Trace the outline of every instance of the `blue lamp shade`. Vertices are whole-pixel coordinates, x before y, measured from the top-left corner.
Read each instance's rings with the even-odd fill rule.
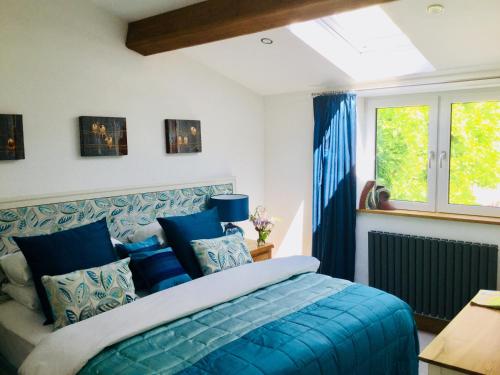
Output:
[[[223,194],[212,196],[210,200],[211,207],[217,207],[219,216],[222,222],[235,222],[248,220],[249,216],[249,198],[247,195],[239,194]]]
[[[223,194],[212,196],[210,202],[211,207],[217,207],[219,217],[222,222],[226,222],[224,233],[228,235],[239,233],[244,237],[244,230],[231,222],[235,222],[248,220],[249,216],[249,200],[247,195],[237,194]]]

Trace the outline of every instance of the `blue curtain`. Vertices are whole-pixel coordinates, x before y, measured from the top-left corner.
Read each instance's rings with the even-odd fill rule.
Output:
[[[355,132],[356,124],[356,95],[349,93],[314,97],[314,148],[313,187],[313,243],[312,254],[321,261],[320,272],[331,276],[350,280],[354,280],[356,209],[355,152],[356,140]]]

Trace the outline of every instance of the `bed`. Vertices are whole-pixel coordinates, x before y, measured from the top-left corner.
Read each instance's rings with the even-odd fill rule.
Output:
[[[42,317],[33,314],[14,323],[11,317],[26,315],[13,300],[0,305],[0,354],[23,374],[147,374],[151,373],[178,374],[418,374],[418,339],[411,309],[403,302],[395,297],[373,288],[317,274],[319,263],[314,257],[298,256],[248,264],[200,278],[151,295],[51,333],[50,326],[41,325]],[[210,184],[201,184],[179,187],[87,195],[81,199],[54,197],[26,203],[0,204],[0,218],[10,218],[7,231],[2,225],[0,252],[14,251],[11,235],[45,232],[72,227],[104,216],[108,218],[110,232],[116,239],[125,240],[138,228],[152,222],[156,217],[202,211],[209,196],[215,193],[231,193],[235,182],[226,180]],[[53,226],[44,224],[49,219]]]
[[[52,333],[52,326],[43,326],[44,316],[39,312],[32,311],[13,300],[0,304],[0,353],[4,359],[8,359],[11,366],[16,368],[19,367],[29,354],[40,341]]]

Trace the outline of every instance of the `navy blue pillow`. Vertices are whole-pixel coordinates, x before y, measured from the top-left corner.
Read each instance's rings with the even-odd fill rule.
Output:
[[[45,289],[41,282],[41,277],[45,275],[51,276],[64,274],[78,270],[105,265],[119,260],[112,245],[105,218],[94,223],[51,234],[27,237],[13,237],[25,257],[33,275],[34,284],[41,303],[42,309],[47,319],[47,323],[53,323],[53,318],[50,305],[48,301]]]
[[[169,243],[172,247],[175,254],[183,267],[190,276],[194,279],[203,276],[199,263],[191,246],[190,241],[195,240],[216,238],[224,235],[216,206],[212,209],[189,215],[163,218],[157,219],[164,231]]]
[[[154,235],[141,242],[118,244],[115,247],[121,259],[131,257],[129,267],[132,273],[134,284],[137,290],[148,289],[148,283],[142,276],[137,267],[137,262],[140,260],[153,254],[162,247],[156,235]]]

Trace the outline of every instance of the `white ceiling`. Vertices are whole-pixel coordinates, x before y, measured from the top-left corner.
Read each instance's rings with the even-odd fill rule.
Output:
[[[98,6],[105,9],[111,13],[127,21],[133,21],[159,14],[197,3],[204,1],[202,0],[91,0]]]
[[[479,65],[483,66],[500,63],[500,48],[498,48],[498,39],[500,35],[500,0],[438,0],[437,2],[445,6],[443,15],[433,16],[425,12],[428,5],[437,1],[406,0],[384,5],[383,9],[408,36],[422,53],[429,59],[436,69],[451,69],[461,67],[473,67]]]
[[[296,37],[287,28],[279,28],[268,31],[189,48],[182,50],[185,54],[206,65],[249,88],[261,94],[270,94],[301,91],[325,86],[338,85],[347,85],[352,81],[349,77]],[[273,45],[264,45],[260,41],[264,36],[274,41]]]
[[[296,37],[286,28],[279,28],[268,31],[189,48],[182,50],[185,54],[256,92],[264,95],[311,90],[329,87],[346,87],[355,83],[350,78]],[[500,69],[500,49],[497,45],[500,34],[500,0],[438,0],[446,8],[442,15],[429,15],[425,9],[436,0],[400,0],[382,6],[385,11],[412,41],[438,71],[427,76],[431,76]],[[97,4],[118,16],[129,21],[138,19],[199,2],[198,0],[92,0]],[[262,37],[272,38],[274,42],[271,46],[259,43]]]

